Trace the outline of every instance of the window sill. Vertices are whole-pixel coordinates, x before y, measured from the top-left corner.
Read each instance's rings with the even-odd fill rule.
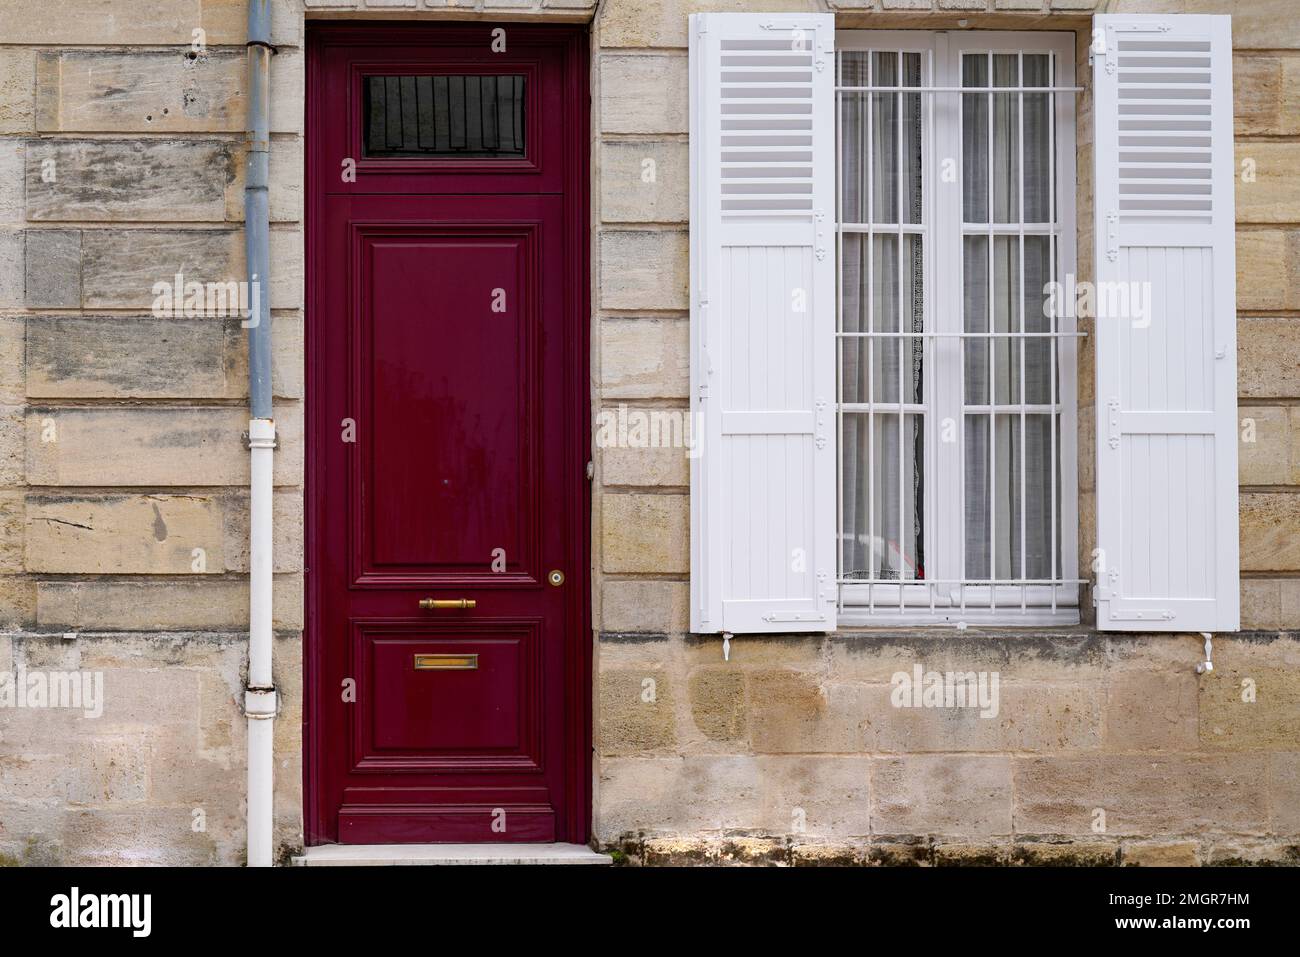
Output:
[[[842,608],[839,613],[838,630],[872,630],[906,628],[932,628],[936,630],[997,630],[1022,631],[1027,628],[1040,630],[1047,629],[1054,631],[1075,628],[1080,625],[1080,613],[1077,607],[1059,606],[1055,612],[1048,608],[1029,608],[1023,611],[1017,608],[1010,611],[968,608],[964,611],[936,609],[933,613],[927,608],[907,609],[877,607],[874,611],[852,608]]]

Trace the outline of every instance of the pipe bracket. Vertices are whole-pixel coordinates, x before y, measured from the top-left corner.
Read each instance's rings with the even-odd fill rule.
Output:
[[[278,694],[275,689],[245,689],[244,710],[246,716],[251,719],[274,719],[278,713]]]
[[[247,449],[266,448],[274,449],[278,448],[278,441],[273,419],[252,419],[248,430],[241,434]]]

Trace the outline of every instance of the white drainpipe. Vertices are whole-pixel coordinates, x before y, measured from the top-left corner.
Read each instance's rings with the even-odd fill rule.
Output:
[[[271,323],[269,305],[269,211],[268,199],[269,159],[269,60],[274,51],[271,45],[269,0],[248,0],[248,152],[245,195],[245,240],[250,302],[255,312],[248,317],[250,417],[248,436],[250,455],[250,628],[245,712],[247,717],[247,866],[267,867],[273,864],[273,732],[278,700],[272,677],[273,619],[272,507],[275,430],[272,414],[271,362]]]
[[[247,861],[249,866],[270,866],[273,862],[273,735],[277,696],[272,677],[272,519],[274,424],[272,419],[252,419],[248,425],[251,466],[250,504],[250,627],[248,685],[245,695],[245,711],[247,718]]]

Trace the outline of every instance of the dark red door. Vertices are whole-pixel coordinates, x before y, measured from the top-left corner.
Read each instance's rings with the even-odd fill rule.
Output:
[[[310,843],[586,841],[589,766],[589,692],[587,426],[585,45],[579,32],[513,25],[454,26],[320,28],[312,33],[309,129],[308,630],[308,825]]]

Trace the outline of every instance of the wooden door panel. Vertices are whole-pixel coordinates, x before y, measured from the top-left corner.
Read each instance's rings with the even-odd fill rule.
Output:
[[[352,718],[353,771],[412,772],[443,771],[541,771],[543,652],[544,631],[542,619],[495,619],[472,621],[353,621],[353,649],[356,673],[363,676]]]
[[[482,579],[486,573],[539,583],[541,464],[541,303],[560,297],[553,271],[547,290],[539,273],[543,232],[559,230],[559,197],[517,197],[507,202],[439,202],[426,209],[431,216],[495,206],[514,216],[530,212],[539,217],[531,222],[405,224],[398,222],[353,224],[357,282],[356,327],[347,348],[355,358],[358,459],[351,505],[359,545],[355,581],[366,585],[392,581],[436,585],[441,581]]]
[[[494,825],[508,829],[510,842],[549,843],[557,840],[555,810],[547,804],[526,804],[513,799],[518,795],[503,795],[498,802],[456,804],[457,794],[426,795],[423,803],[412,805],[343,805],[339,813],[338,835],[340,843],[490,843],[503,841],[503,831],[494,829]],[[430,835],[438,835],[432,842]]]

